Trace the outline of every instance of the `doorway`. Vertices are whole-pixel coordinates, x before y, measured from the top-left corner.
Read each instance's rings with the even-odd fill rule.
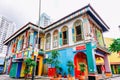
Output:
[[[80,52],[79,52],[75,55],[74,59],[74,63],[75,67],[74,66],[75,73],[75,77],[78,78],[80,74],[80,68],[79,70],[80,66],[79,68],[79,63],[83,63],[86,64],[86,67],[84,75],[87,76],[88,74],[87,62],[87,58],[85,54],[86,53]]]

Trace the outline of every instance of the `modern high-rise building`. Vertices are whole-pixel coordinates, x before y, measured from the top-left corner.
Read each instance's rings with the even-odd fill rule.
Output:
[[[0,53],[5,53],[6,49],[7,51],[6,46],[3,45],[3,41],[7,38],[13,33],[14,33],[15,25],[15,23],[11,21],[10,21],[6,18],[2,16],[0,16]]]
[[[44,28],[50,24],[51,24],[51,22],[50,15],[49,17],[46,13],[42,13],[40,17],[40,26]]]
[[[10,21],[6,18],[2,16],[0,16],[0,73],[6,72],[4,71],[5,69],[5,65],[4,67],[5,63],[5,58],[7,50],[7,46],[3,44],[3,41],[9,37],[10,37],[13,32],[14,34],[15,29],[15,25],[16,26],[14,22]]]

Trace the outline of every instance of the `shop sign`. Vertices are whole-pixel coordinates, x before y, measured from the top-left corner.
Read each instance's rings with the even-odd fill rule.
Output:
[[[76,50],[85,50],[86,49],[85,45],[79,45],[81,46],[76,46]]]
[[[21,58],[22,57],[22,53],[18,53],[17,56],[17,58]]]

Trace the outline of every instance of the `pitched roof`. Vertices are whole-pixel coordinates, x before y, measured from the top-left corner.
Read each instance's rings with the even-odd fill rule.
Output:
[[[92,7],[89,3],[88,5],[85,6],[80,9],[77,10],[66,16],[51,24],[44,28],[40,27],[42,30],[49,30],[53,28],[58,27],[56,26],[65,23],[63,22],[69,21],[69,20],[74,18],[78,16],[78,13],[80,15],[84,13],[85,13],[89,14],[94,21],[99,25],[100,25],[101,29],[102,27],[103,32],[108,31],[109,27],[107,25],[97,13]],[[7,42],[12,39],[14,39],[12,37],[16,35],[16,36],[20,34],[21,33],[20,31],[24,29],[27,25],[30,25],[28,24],[38,27],[40,26],[34,24],[30,22],[28,23],[22,27],[18,30],[16,32],[3,42],[5,45],[7,40]],[[19,34],[17,34],[18,32]]]

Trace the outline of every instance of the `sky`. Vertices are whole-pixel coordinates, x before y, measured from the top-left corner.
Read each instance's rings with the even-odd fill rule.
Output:
[[[104,35],[104,37],[116,38],[120,37],[120,29],[118,27],[120,24],[120,9],[119,11],[120,6],[120,2],[119,0],[113,1],[115,0],[41,0],[41,13],[45,12],[46,13],[52,18],[53,22],[73,12],[89,4],[91,4],[91,5],[100,16],[110,28],[109,32],[105,32]],[[31,22],[36,23],[38,21],[39,11],[39,0],[0,0],[0,15],[2,15],[4,16],[11,21],[15,22],[16,24],[16,30],[25,25],[26,23]]]

